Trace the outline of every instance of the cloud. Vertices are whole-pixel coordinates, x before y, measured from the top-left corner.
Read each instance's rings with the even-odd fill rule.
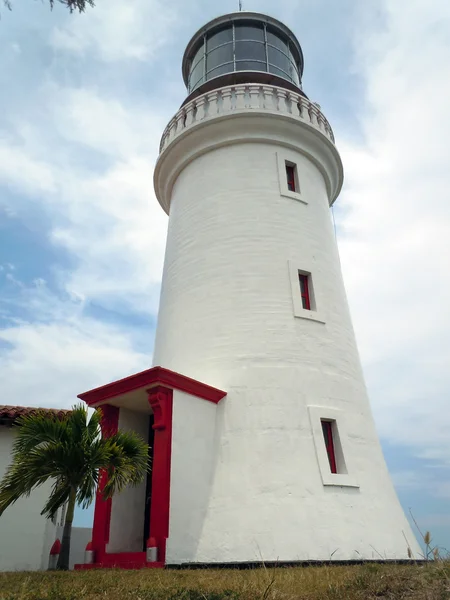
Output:
[[[367,374],[375,413],[381,434],[391,440],[411,447],[419,455],[447,463],[450,449],[448,398],[450,383],[450,314],[447,308],[450,302],[450,217],[448,206],[450,183],[447,144],[450,133],[447,102],[450,95],[450,80],[445,76],[450,60],[450,6],[441,0],[432,12],[426,0],[413,0],[406,10],[395,0],[385,0],[383,17],[375,23],[367,18],[355,36],[355,68],[365,83],[365,96],[357,116],[364,139],[359,146],[343,132],[337,132],[347,178],[337,214],[341,260],[359,344]]]
[[[417,471],[407,470],[401,471],[395,471],[391,472],[391,477],[394,484],[397,489],[402,490],[413,490],[420,489],[423,485],[423,478]]]
[[[52,99],[51,105],[55,128],[61,137],[68,141],[88,147],[93,150],[103,153],[106,157],[124,160],[137,154],[147,156],[152,163],[156,160],[158,149],[158,140],[166,124],[166,116],[159,106],[155,106],[153,97],[151,108],[148,103],[133,99],[132,109],[113,96],[109,97],[94,88],[50,85],[43,86],[42,96]],[[153,168],[151,163],[149,169]]]
[[[125,309],[155,314],[159,299],[159,285],[161,277],[166,226],[166,217],[149,190],[151,184],[149,164],[144,158],[135,157],[123,163],[117,164],[102,176],[85,181],[82,189],[85,202],[71,206],[70,222],[53,229],[52,240],[67,249],[77,258],[77,267],[70,275],[67,282],[67,289],[93,301],[99,301],[102,305],[112,308],[122,305]],[[66,192],[75,198],[80,189],[75,186]]]
[[[403,491],[407,491],[422,492],[426,491],[429,497],[450,499],[450,492],[449,473],[448,468],[439,467],[435,473],[431,465],[429,469],[423,470],[414,469],[394,470],[391,474],[392,479],[397,489]]]
[[[151,68],[156,53],[173,29],[174,13],[156,1],[136,2],[130,5],[113,0],[84,15],[64,15],[62,24],[55,28],[50,20],[46,30],[56,56],[49,68],[41,66],[41,78],[29,79],[26,66],[16,73],[30,99],[23,111],[4,111],[0,128],[0,206],[6,219],[10,216],[31,228],[38,220],[42,241],[53,248],[54,263],[41,268],[52,272],[52,283],[46,282],[40,273],[38,256],[33,262],[37,267],[32,284],[27,284],[20,272],[12,274],[3,263],[0,302],[0,378],[5,402],[36,405],[66,406],[73,402],[77,393],[150,366],[154,316],[157,310],[167,223],[167,218],[154,197],[151,173],[157,157],[159,139],[168,119],[162,93],[150,94],[145,103],[112,83],[102,64],[107,61],[119,79],[133,65],[146,59],[146,70]],[[80,63],[63,57],[73,53],[88,60],[81,79],[66,76],[76,73]],[[45,27],[41,25],[40,35],[45,43]]]
[[[2,399],[5,404],[39,405],[48,407],[69,406],[75,402],[77,394],[91,388],[150,366],[149,355],[144,355],[134,350],[131,337],[127,337],[122,329],[104,325],[96,319],[75,319],[67,322],[54,321],[46,324],[22,323],[18,326],[0,330],[0,341],[10,344],[10,350],[0,355],[0,377],[2,381]]]
[[[0,376],[3,402],[7,404],[36,405],[51,407],[70,407],[75,401],[78,393],[128,374],[149,367],[152,356],[136,350],[138,335],[133,327],[107,323],[87,317],[83,311],[83,304],[80,299],[68,296],[60,297],[50,291],[44,280],[36,280],[32,286],[26,286],[18,280],[14,280],[16,291],[9,296],[3,295],[0,309],[14,302],[15,309],[20,308],[27,311],[29,318],[12,318],[7,310],[0,333],[0,345],[7,349],[0,353]]]
[[[108,3],[98,3],[95,10],[89,11],[89,19],[84,15],[72,15],[66,19],[65,24],[54,28],[50,40],[51,44],[55,50],[76,54],[84,57],[95,58],[107,62],[115,62],[125,60],[148,60],[154,56],[168,38],[176,25],[175,12],[171,6],[158,0],[134,0],[133,4],[120,0],[108,0]]]
[[[39,94],[46,98],[49,120],[37,127],[30,122],[17,123],[15,135],[10,133],[8,143],[0,141],[0,178],[23,194],[21,200],[11,197],[6,209],[26,220],[29,209],[30,197],[35,197],[51,222],[50,238],[54,244],[68,250],[75,261],[76,267],[69,273],[62,274],[66,291],[102,304],[107,307],[153,313],[157,310],[167,219],[153,194],[152,171],[157,155],[158,140],[165,120],[156,112],[135,105],[133,111],[127,111],[119,101],[104,98],[93,90],[85,88],[72,89],[45,84]],[[91,167],[90,160],[100,157],[100,163]]]
[[[4,183],[26,194],[34,195],[37,193],[45,193],[55,191],[55,184],[51,167],[43,161],[30,157],[19,148],[0,136],[0,176]],[[9,212],[14,214],[14,209],[10,205]],[[27,177],[22,177],[25,172]]]

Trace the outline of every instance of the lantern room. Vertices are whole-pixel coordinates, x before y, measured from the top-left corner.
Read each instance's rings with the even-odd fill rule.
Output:
[[[183,77],[189,93],[188,99],[225,85],[240,83],[264,83],[289,89],[297,92],[301,91],[301,81],[303,70],[303,56],[300,44],[290,29],[276,19],[258,13],[236,12],[212,20],[198,31],[189,42],[183,57]]]

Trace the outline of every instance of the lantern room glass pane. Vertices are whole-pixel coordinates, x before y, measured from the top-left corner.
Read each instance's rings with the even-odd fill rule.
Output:
[[[297,67],[297,66],[291,63],[290,66],[289,71],[290,77],[291,75],[292,80],[296,85],[300,85],[300,81],[298,72]]]
[[[289,57],[290,59],[293,64],[298,68],[296,59],[292,51],[291,47],[289,47],[289,53],[288,51]]]
[[[252,42],[236,41],[235,46],[235,54],[236,60],[258,60],[264,62],[266,61],[265,48],[265,44],[258,42]]]
[[[282,39],[268,29],[267,32],[267,43],[272,46],[279,49],[285,53],[288,54],[288,42],[283,39]]]
[[[278,68],[273,66],[274,65],[269,65],[269,72],[282,78],[289,80],[291,80],[291,79],[290,75],[286,72]]]
[[[204,44],[202,44],[195,54],[194,58],[192,59],[191,66],[191,70],[193,66],[195,69],[195,67],[199,60],[203,58],[204,54]]]
[[[197,64],[191,72],[190,79],[190,88],[191,90],[198,86],[199,84],[203,83],[204,67],[204,59],[202,58]]]
[[[292,64],[288,56],[276,49],[268,46],[268,54],[269,64],[270,64],[288,73],[289,73]]]
[[[264,42],[264,31],[261,25],[259,28],[257,25],[236,25],[235,30],[235,40],[254,40]]]
[[[223,44],[233,41],[233,32],[232,27],[228,27],[228,28],[220,30],[208,36],[207,43],[207,51],[211,50]]]
[[[218,47],[211,51],[207,55],[207,60],[206,64],[207,68],[207,72],[225,63],[233,61],[233,43],[229,43]],[[229,70],[233,70],[232,68]]]
[[[228,73],[233,72],[233,62],[229,63],[227,63],[216,68],[210,71],[207,75],[207,80],[209,80],[220,75]]]
[[[262,61],[236,61],[236,71],[244,71],[246,70],[251,71],[261,71],[266,72],[267,68],[266,63]]]

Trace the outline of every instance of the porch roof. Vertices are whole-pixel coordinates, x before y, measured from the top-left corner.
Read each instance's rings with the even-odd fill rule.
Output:
[[[82,400],[92,407],[98,406],[107,402],[117,405],[122,405],[121,400],[125,400],[125,395],[128,401],[131,401],[143,392],[153,387],[162,386],[181,391],[216,404],[226,395],[226,392],[162,367],[157,366],[77,395]],[[123,406],[128,405],[128,402],[124,402]]]

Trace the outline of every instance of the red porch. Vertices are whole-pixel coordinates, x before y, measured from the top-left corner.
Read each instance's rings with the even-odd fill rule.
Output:
[[[128,569],[149,568],[163,568],[166,562],[166,546],[169,535],[170,491],[173,395],[175,389],[216,404],[225,396],[225,392],[161,367],[155,367],[78,395],[92,408],[102,407],[102,416],[101,427],[103,436],[110,436],[118,432],[120,409],[136,412],[138,419],[148,418],[150,425],[149,439],[152,443],[152,467],[147,482],[147,490],[150,490],[150,499],[146,505],[142,515],[136,517],[142,520],[145,548],[140,551],[108,552],[110,540],[112,507],[116,497],[107,500],[103,499],[102,492],[107,481],[107,474],[102,472],[96,498],[91,548],[93,559],[91,563],[75,565],[75,569],[110,568],[124,568]]]

